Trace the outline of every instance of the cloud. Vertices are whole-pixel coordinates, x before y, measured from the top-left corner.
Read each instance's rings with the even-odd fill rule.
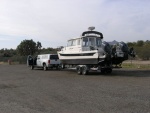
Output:
[[[49,46],[56,47],[61,45],[65,45],[68,39],[80,36],[82,32],[86,30],[90,26],[95,26],[97,31],[103,32],[104,36],[104,40],[109,41],[113,40],[124,41],[135,41],[140,39],[147,40],[149,37],[150,24],[149,22],[150,18],[150,14],[149,10],[150,2],[147,0],[120,0],[90,0],[86,1],[80,0],[62,0],[64,1],[56,0],[12,0],[1,0],[0,7],[0,34],[12,36],[11,38],[13,38],[19,41],[23,39],[22,36],[26,39],[32,39],[36,41],[40,41],[45,48]]]

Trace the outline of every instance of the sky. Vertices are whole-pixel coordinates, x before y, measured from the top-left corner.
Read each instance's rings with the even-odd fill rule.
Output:
[[[33,39],[35,42],[40,41],[43,48],[52,47],[64,46],[67,44],[67,40],[73,38],[78,37],[91,26],[95,26],[95,30],[103,33],[104,37],[103,41],[111,41],[115,40],[118,41],[131,42],[135,42],[139,40],[150,40],[150,0],[0,0],[0,49],[5,48],[11,48],[16,49],[20,42],[26,39]]]

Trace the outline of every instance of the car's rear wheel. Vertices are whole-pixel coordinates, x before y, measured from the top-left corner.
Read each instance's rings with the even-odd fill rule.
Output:
[[[34,68],[33,64],[32,66],[31,64],[31,70],[35,69]]]
[[[47,68],[46,64],[43,64],[43,70],[46,71],[47,69]]]

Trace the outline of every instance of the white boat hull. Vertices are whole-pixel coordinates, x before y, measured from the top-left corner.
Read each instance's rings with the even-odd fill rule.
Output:
[[[86,52],[78,53],[70,54],[66,53],[58,52],[58,55],[60,60],[62,64],[77,64],[75,65],[82,64],[98,64],[100,62],[105,60],[105,55],[101,56],[100,56],[98,52]]]

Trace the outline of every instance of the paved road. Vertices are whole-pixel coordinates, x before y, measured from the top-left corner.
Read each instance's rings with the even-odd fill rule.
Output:
[[[0,65],[0,113],[150,113],[150,71],[128,70],[114,70],[112,74],[108,75],[104,75],[97,73],[92,73],[89,75],[84,76],[82,75],[78,75],[73,71],[58,71],[54,70],[44,71],[39,69],[35,70],[30,70],[24,65]]]

